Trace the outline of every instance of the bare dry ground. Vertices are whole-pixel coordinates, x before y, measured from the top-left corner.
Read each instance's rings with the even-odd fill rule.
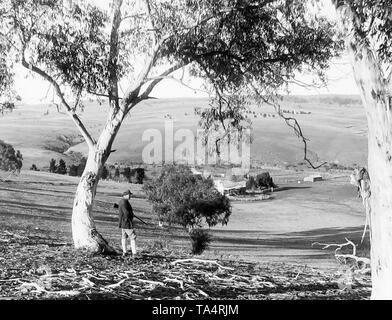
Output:
[[[364,220],[359,199],[355,198],[355,189],[347,183],[347,176],[325,175],[326,181],[315,184],[298,184],[298,179],[308,173],[278,170],[273,173],[280,187],[271,200],[249,203],[233,202],[233,213],[227,226],[214,228],[212,232],[214,240],[210,249],[201,256],[193,257],[189,254],[189,241],[187,236],[180,228],[160,229],[139,186],[105,181],[100,184],[94,212],[99,231],[120,251],[120,234],[117,227],[117,213],[112,206],[123,189],[130,188],[136,194],[132,202],[136,215],[146,221],[149,225],[137,224],[140,258],[133,260],[123,260],[118,257],[91,257],[83,253],[73,252],[70,225],[73,196],[77,182],[76,178],[40,172],[25,171],[19,176],[0,184],[0,288],[0,296],[12,298],[169,298],[193,299],[212,298],[294,299],[301,298],[336,299],[367,298],[369,294],[369,275],[351,277],[349,287],[342,283],[347,275],[347,268],[338,266],[331,251],[312,246],[312,242],[342,243],[346,237],[358,243],[361,235]],[[220,265],[196,262],[172,264],[174,260],[194,258],[218,261]]]

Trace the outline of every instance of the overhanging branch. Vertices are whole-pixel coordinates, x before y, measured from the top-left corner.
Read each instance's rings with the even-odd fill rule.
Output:
[[[142,94],[139,98],[142,100],[149,98],[149,95],[158,83],[165,79],[167,79],[167,76],[179,69],[185,66],[185,63],[179,63],[174,65],[161,74],[157,77],[154,78]]]
[[[269,101],[261,94],[259,92],[253,84],[252,87],[258,97],[265,103],[273,107],[277,113],[280,118],[282,118],[289,127],[292,128],[297,137],[302,140],[304,147],[304,155],[303,159],[314,169],[318,169],[328,163],[324,162],[319,165],[314,165],[310,159],[308,157],[308,147],[307,142],[309,141],[303,134],[302,129],[299,123],[296,118],[292,117],[287,117],[281,112],[280,107],[274,104]]]
[[[27,62],[25,58],[24,51],[23,49],[22,56],[22,65],[26,68],[36,73],[42,77],[50,83],[54,88],[56,93],[60,100],[62,105],[65,107],[68,114],[72,119],[76,126],[79,130],[83,136],[86,142],[90,148],[94,147],[95,143],[94,138],[90,134],[75,111],[66,101],[58,83],[54,80],[51,76],[41,69]]]

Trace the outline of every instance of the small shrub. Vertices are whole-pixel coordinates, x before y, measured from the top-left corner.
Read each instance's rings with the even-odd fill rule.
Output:
[[[262,173],[257,175],[255,179],[256,183],[256,186],[261,189],[262,188],[266,187],[267,188],[275,188],[277,187],[273,181],[272,177],[270,176],[269,172],[264,172]]]
[[[105,180],[106,179],[108,179],[109,175],[109,171],[107,167],[105,165],[102,170],[101,177],[101,178]]]
[[[15,151],[15,150],[12,145],[6,143],[1,140],[0,141],[0,170],[8,171],[19,172],[22,167],[23,163],[23,161],[22,163],[23,157],[19,150]]]
[[[56,164],[56,160],[55,159],[51,159],[50,161],[49,168],[49,172],[51,173],[55,173],[57,168]]]
[[[255,178],[252,176],[250,176],[246,182],[246,190],[250,190],[254,191],[257,188]]]
[[[59,164],[56,169],[56,173],[58,174],[62,174],[63,175],[67,174],[67,169],[65,161],[62,159],[60,159]]]
[[[217,225],[219,223],[226,225],[229,219],[231,212],[231,208],[229,200],[226,196],[222,195],[216,190],[212,179],[195,176],[187,166],[181,166],[168,165],[163,167],[160,176],[145,183],[143,188],[147,195],[148,199],[152,202],[154,211],[157,215],[159,220],[169,224],[174,223],[187,228],[201,227],[205,223],[210,227]]]
[[[128,180],[132,183],[139,184],[143,184],[143,183],[145,176],[145,169],[143,168],[133,168],[135,169],[131,169],[129,175],[130,173],[130,179]]]
[[[124,177],[129,181],[131,176],[131,169],[130,167],[126,167],[121,171],[123,172],[121,172]]]
[[[192,254],[198,255],[204,252],[209,246],[212,240],[212,238],[210,234],[205,230],[201,229],[195,229],[190,232],[190,236],[192,247]]]
[[[39,171],[36,165],[34,164],[32,164],[32,166],[30,168],[31,171]]]

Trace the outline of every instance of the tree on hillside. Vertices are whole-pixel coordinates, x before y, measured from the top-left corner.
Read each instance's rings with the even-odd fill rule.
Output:
[[[59,165],[57,166],[56,171],[57,174],[61,174],[63,175],[67,174],[67,169],[65,161],[62,159],[59,160]]]
[[[105,165],[102,170],[101,177],[104,181],[105,180],[108,179],[109,175],[109,171],[107,167]]]
[[[58,98],[59,105],[71,118],[83,136],[89,148],[87,163],[76,192],[72,216],[72,233],[75,247],[110,253],[111,248],[97,231],[91,213],[98,183],[105,163],[112,152],[112,145],[123,121],[132,109],[141,102],[150,98],[153,90],[161,81],[173,79],[172,73],[186,67],[191,75],[204,78],[211,94],[212,111],[203,115],[208,121],[223,120],[222,112],[235,117],[235,125],[242,120],[238,115],[238,108],[230,108],[231,104],[237,106],[242,96],[247,95],[250,86],[255,86],[267,97],[292,80],[296,71],[306,68],[316,69],[320,74],[327,66],[327,61],[338,52],[339,46],[335,39],[333,26],[324,19],[318,19],[306,14],[307,2],[302,0],[176,0],[112,1],[109,14],[87,1],[70,1],[54,0],[40,1],[2,0],[1,5],[0,37],[10,43],[10,49],[5,53],[8,59],[15,59],[32,73],[40,76],[51,84]],[[83,106],[83,98],[93,96],[107,99],[109,106],[106,123],[99,137],[94,137],[85,126],[78,113]],[[128,86],[120,95],[120,80]],[[229,106],[222,106],[222,100],[234,100]]]
[[[372,299],[392,299],[392,161],[392,101],[391,97],[392,73],[392,3],[388,0],[332,0],[337,10],[341,25],[346,37],[345,42],[348,53],[350,57],[355,79],[365,108],[368,126],[368,169],[370,177],[370,208],[368,212],[370,224],[371,256],[372,284]]]
[[[57,169],[56,161],[55,159],[51,159],[50,161],[49,168],[49,172],[51,173],[55,173]]]
[[[216,190],[212,179],[194,175],[188,167],[184,166],[178,166],[168,165],[163,167],[159,176],[155,179],[146,183],[143,187],[147,194],[148,198],[153,203],[153,211],[158,215],[159,221],[163,221],[171,224],[178,224],[191,231],[195,228],[201,228],[205,222],[210,227],[217,225],[219,223],[226,226],[231,212],[231,208],[229,200],[226,196],[222,195]]]
[[[22,167],[23,163],[23,157],[19,150],[15,151],[15,150],[12,145],[8,144],[1,140],[0,141],[0,170],[13,173],[19,173]]]

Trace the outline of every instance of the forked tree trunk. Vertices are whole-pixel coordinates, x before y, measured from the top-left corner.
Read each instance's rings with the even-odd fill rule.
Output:
[[[372,299],[392,299],[392,103],[387,91],[387,85],[382,77],[382,73],[376,59],[371,51],[365,47],[358,49],[353,41],[348,44],[348,49],[354,71],[355,78],[365,107],[368,124],[368,169],[371,187],[370,204],[370,229],[371,251],[372,291]]]
[[[85,169],[78,185],[74,201],[72,217],[72,234],[75,248],[80,249],[86,249],[93,252],[108,254],[115,253],[115,251],[101,235],[97,230],[92,215],[92,210],[98,184],[102,171],[104,165],[111,152],[111,147],[123,119],[123,113],[120,111],[112,111],[101,135],[97,143],[92,147],[90,146]]]

